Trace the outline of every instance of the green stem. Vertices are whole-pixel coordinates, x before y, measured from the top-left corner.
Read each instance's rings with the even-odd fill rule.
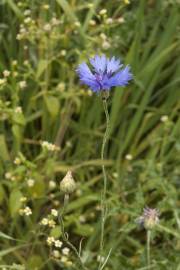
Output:
[[[82,261],[80,254],[76,248],[69,240],[68,234],[65,232],[63,219],[66,209],[67,206],[69,201],[69,195],[67,194],[65,194],[64,200],[63,211],[62,209],[62,214],[59,213],[59,216],[58,216],[61,228],[62,236],[62,238],[67,245],[72,251],[73,249],[73,251],[77,257],[79,261],[79,263],[81,266],[83,270],[88,270],[85,266],[83,262]]]
[[[99,268],[97,269],[101,269],[102,262],[101,259],[102,254],[103,250],[104,242],[104,230],[106,218],[107,212],[106,200],[107,186],[107,177],[105,167],[104,163],[103,165],[102,163],[103,180],[104,182],[102,195],[101,200],[101,228],[100,247],[100,259]],[[103,139],[101,151],[101,160],[104,161],[104,156],[105,148],[109,135],[109,125],[110,121],[109,120],[109,116],[107,104],[107,100],[105,99],[103,99],[103,106],[106,118],[106,128]]]
[[[151,235],[151,231],[149,230],[147,230],[147,266],[149,270],[150,268],[150,247]]]

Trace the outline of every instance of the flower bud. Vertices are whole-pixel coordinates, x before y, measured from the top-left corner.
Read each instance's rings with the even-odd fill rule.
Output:
[[[69,194],[73,193],[76,188],[76,184],[72,176],[72,172],[70,171],[67,172],[67,173],[60,183],[60,190],[65,194]]]

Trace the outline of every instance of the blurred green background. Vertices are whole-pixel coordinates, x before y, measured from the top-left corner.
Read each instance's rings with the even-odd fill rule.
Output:
[[[53,237],[61,240],[61,230],[57,218],[50,213],[52,209],[62,210],[63,198],[58,185],[68,170],[72,171],[78,189],[71,195],[66,214],[64,224],[70,240],[77,248],[82,244],[81,257],[87,269],[97,269],[100,226],[100,201],[103,182],[100,155],[101,144],[105,128],[105,119],[101,99],[84,86],[80,84],[75,71],[78,64],[92,56],[103,53],[109,57],[115,56],[131,66],[134,79],[128,87],[113,89],[108,100],[108,107],[110,114],[110,137],[106,151],[105,163],[108,177],[108,215],[105,231],[105,243],[104,258],[113,247],[111,255],[104,270],[147,269],[146,264],[146,231],[135,224],[135,220],[147,205],[160,211],[160,226],[153,233],[151,252],[152,269],[162,270],[179,270],[180,222],[178,210],[180,202],[178,198],[180,171],[180,117],[180,93],[179,22],[180,6],[178,0],[105,0],[85,0],[26,0],[22,1],[10,0],[0,0],[0,239],[0,269],[25,269],[29,270],[42,269],[81,269],[72,250],[66,256],[61,248],[55,248],[47,245],[47,237]],[[40,224],[43,218],[55,221],[47,226]]]

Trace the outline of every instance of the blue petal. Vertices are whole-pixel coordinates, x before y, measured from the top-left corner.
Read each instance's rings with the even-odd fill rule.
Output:
[[[131,74],[129,66],[126,66],[126,67],[117,73],[113,76],[109,78],[108,83],[109,87],[118,86],[124,86],[128,84],[128,83],[132,78],[132,72]]]
[[[110,58],[112,59],[107,59],[107,74],[111,74],[115,72],[120,69],[120,68],[122,65],[121,66],[120,61],[119,59],[115,59],[115,57]]]
[[[95,76],[94,76],[85,62],[83,63],[78,66],[77,70],[76,70],[80,78],[80,81],[85,84],[89,86],[92,90],[96,92],[100,90],[100,86],[97,81]]]
[[[96,55],[94,58],[90,58],[90,62],[92,66],[93,66],[96,73],[104,73],[106,71],[107,61],[107,57],[106,59],[105,55],[100,56]]]

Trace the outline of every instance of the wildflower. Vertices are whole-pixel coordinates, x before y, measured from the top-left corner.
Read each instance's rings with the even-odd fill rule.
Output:
[[[27,16],[31,14],[31,10],[28,9],[24,11],[24,16]]]
[[[99,15],[104,15],[108,12],[107,11],[106,9],[102,9],[101,11],[100,9]]]
[[[49,182],[49,187],[50,189],[54,189],[56,186],[56,182],[52,180],[50,181]]]
[[[103,33],[101,33],[100,36],[102,39],[102,40],[106,40],[107,38],[107,36]]]
[[[19,165],[21,164],[21,161],[19,157],[16,157],[14,161],[14,164]]]
[[[47,32],[51,31],[51,26],[48,22],[47,24],[45,24],[43,28],[45,32],[46,30]]]
[[[70,249],[66,247],[62,249],[62,250],[63,255],[67,255],[66,256],[69,254],[70,250]]]
[[[102,44],[102,48],[105,50],[109,49],[111,46],[111,44],[107,41],[105,40]]]
[[[51,7],[47,4],[45,4],[41,7],[45,10],[47,10]]]
[[[27,184],[29,187],[33,187],[35,182],[35,180],[33,179],[28,179],[27,182]]]
[[[6,70],[4,70],[3,73],[4,77],[8,77],[10,75],[10,71]]]
[[[63,243],[59,240],[55,240],[54,244],[55,246],[56,247],[61,248]]]
[[[59,216],[58,215],[58,211],[56,209],[52,209],[51,212],[51,214],[55,217]]]
[[[61,56],[65,56],[66,54],[66,50],[61,50],[61,54],[60,52]]]
[[[54,237],[48,237],[46,241],[49,246],[51,246],[54,242],[55,241]]]
[[[107,18],[106,21],[107,24],[112,24],[113,22],[113,18]]]
[[[26,206],[24,209],[20,209],[19,211],[20,215],[24,215],[28,216],[32,214],[32,211],[30,207]]]
[[[105,261],[105,257],[98,255],[97,257],[97,261],[99,262],[103,262],[102,263]]]
[[[88,3],[87,7],[89,8],[93,8],[94,6],[94,4],[92,3]]]
[[[5,79],[0,79],[0,86],[5,84],[6,83],[6,79],[4,78]]]
[[[26,202],[27,201],[27,197],[21,197],[20,200],[20,202]]]
[[[95,26],[96,25],[96,21],[94,20],[90,20],[89,23],[91,26]]]
[[[119,17],[117,20],[117,22],[121,24],[125,22],[125,19],[123,17]]]
[[[22,113],[22,108],[19,106],[15,108],[15,113]]]
[[[134,157],[130,154],[128,154],[124,157],[128,160],[132,160],[133,158]]]
[[[59,258],[60,257],[60,253],[59,250],[53,250],[53,252],[52,253],[55,258]]]
[[[130,4],[130,1],[128,0],[124,0],[124,2],[126,5]]]
[[[28,17],[24,19],[24,23],[27,24],[29,24],[31,22],[31,18],[29,17]]]
[[[65,194],[70,194],[70,193],[74,192],[75,188],[76,188],[76,184],[72,176],[71,170],[70,172],[69,170],[63,179],[60,183],[60,190]]]
[[[56,224],[56,222],[54,220],[50,219],[49,221],[48,219],[48,224],[50,228],[54,228]]]
[[[139,224],[144,226],[147,229],[152,229],[155,225],[159,223],[159,216],[160,214],[158,210],[157,209],[153,209],[146,207],[148,208],[144,208],[143,213],[144,214],[137,219],[137,223],[139,223]]]
[[[165,123],[166,122],[170,119],[169,118],[167,115],[163,115],[161,118],[161,122]]]
[[[20,81],[19,83],[19,87],[22,89],[24,89],[27,85],[26,81]]]
[[[17,66],[17,62],[18,64],[17,60],[13,60],[12,63],[13,66]]]
[[[55,151],[59,150],[59,146],[58,148],[55,144],[50,143],[46,141],[42,141],[41,144],[42,148],[46,149],[46,150],[54,152]]]
[[[8,172],[5,173],[5,178],[7,179],[11,179],[12,177],[12,173]]]
[[[81,25],[79,21],[77,21],[73,24],[77,27],[80,27]]]
[[[48,225],[49,220],[47,218],[43,218],[40,223],[40,224],[45,226]]]
[[[55,17],[53,17],[51,21],[51,24],[54,26],[56,26],[60,24],[60,21]]]
[[[129,66],[122,68],[124,66],[119,62],[121,61],[113,57],[109,59],[104,55],[100,56],[96,55],[94,58],[90,58],[90,62],[93,67],[93,72],[89,69],[88,65],[84,62],[78,66],[77,71],[78,74],[81,82],[89,86],[93,92],[98,92],[109,90],[114,86],[124,86],[128,84],[128,83],[132,78],[132,74],[131,74]]]

